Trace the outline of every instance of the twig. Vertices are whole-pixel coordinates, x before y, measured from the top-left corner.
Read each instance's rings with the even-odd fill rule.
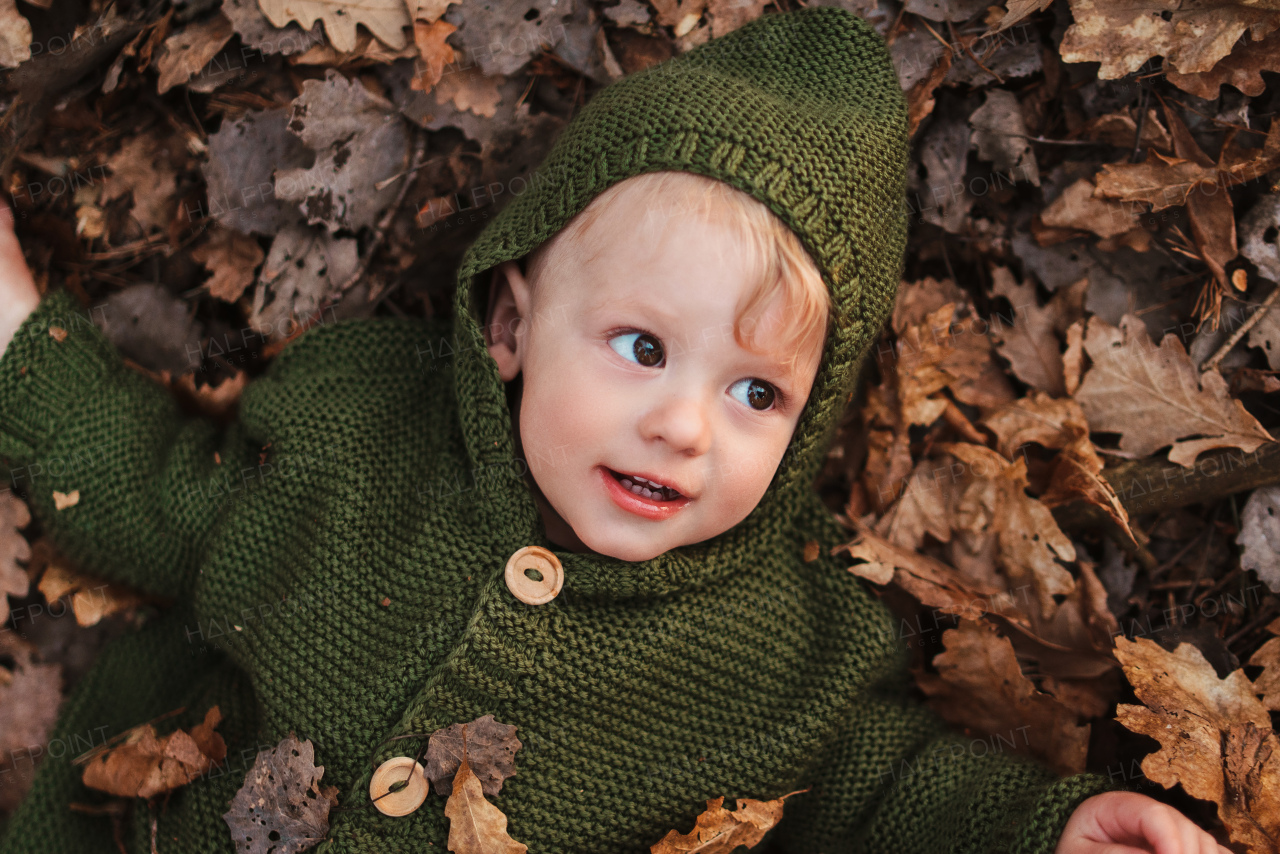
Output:
[[[1141,140],[1146,118],[1147,106],[1147,88],[1139,84],[1139,101],[1138,108],[1139,114],[1136,128],[1133,151],[1131,152],[1130,162],[1135,164],[1139,162],[1141,150]]]
[[[1215,368],[1235,346],[1252,327],[1256,325],[1265,315],[1270,307],[1280,294],[1280,285],[1277,285],[1246,321],[1241,324],[1218,349],[1199,366],[1202,372]]]

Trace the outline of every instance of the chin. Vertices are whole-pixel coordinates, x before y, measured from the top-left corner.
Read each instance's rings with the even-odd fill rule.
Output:
[[[584,539],[584,543],[594,552],[627,562],[640,562],[652,559],[668,550],[664,548],[656,548],[651,545],[647,546],[638,546],[621,543],[598,543]]]

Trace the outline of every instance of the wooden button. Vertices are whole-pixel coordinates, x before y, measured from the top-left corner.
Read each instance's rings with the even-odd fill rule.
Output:
[[[525,604],[538,605],[551,601],[559,594],[563,581],[563,569],[560,561],[553,552],[538,546],[526,546],[513,553],[505,566],[505,582],[513,595]]]
[[[428,791],[428,784],[423,766],[408,756],[389,759],[378,767],[371,780],[369,788],[370,797],[377,809],[385,815],[396,817],[407,815],[418,809],[425,801]],[[398,783],[406,783],[405,787],[391,793],[391,787]]]

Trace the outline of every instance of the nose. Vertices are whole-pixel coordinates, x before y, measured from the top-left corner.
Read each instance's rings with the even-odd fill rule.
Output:
[[[647,440],[662,440],[674,451],[696,456],[707,453],[711,439],[711,427],[705,403],[691,395],[668,396],[654,404],[643,416],[639,425],[642,437]]]

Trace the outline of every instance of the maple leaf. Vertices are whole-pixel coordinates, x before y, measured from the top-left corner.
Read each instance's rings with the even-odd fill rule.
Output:
[[[1226,382],[1216,370],[1198,372],[1175,334],[1166,335],[1158,348],[1153,345],[1140,318],[1125,315],[1118,329],[1095,317],[1089,319],[1083,345],[1094,364],[1084,376],[1075,398],[1087,416],[1091,430],[1121,434],[1120,449],[1142,457],[1170,444],[1169,461],[1191,467],[1199,453],[1214,448],[1231,447],[1250,452],[1273,438],[1239,401],[1229,396]]]
[[[736,799],[736,808],[731,811],[723,807],[724,796],[706,800],[706,810],[697,816],[694,827],[687,835],[671,830],[657,843],[650,847],[651,854],[729,854],[742,845],[749,849],[759,843],[767,831],[781,819],[786,798],[809,789],[803,789],[766,802],[743,797]]]
[[[1084,771],[1090,727],[1077,722],[1076,713],[1052,696],[1038,690],[1021,671],[1012,643],[987,624],[964,619],[957,628],[946,629],[941,635],[945,650],[932,659],[936,674],[921,672],[915,674],[917,683],[931,701],[931,706],[945,719],[959,726],[972,728],[990,736],[1001,735],[1014,741],[1014,748],[1021,747],[1038,756],[1063,775]],[[1020,740],[1014,733],[1024,734]]]
[[[492,797],[498,795],[505,780],[515,774],[514,755],[523,745],[515,735],[516,726],[497,722],[491,713],[467,723],[458,723],[433,731],[428,743],[426,773],[437,794],[447,795],[452,791],[454,777],[464,758],[468,759],[473,773],[481,782],[484,794]]]
[[[1103,0],[1069,0],[1074,22],[1064,35],[1059,51],[1066,62],[1100,62],[1099,79],[1115,79],[1136,71],[1151,57],[1161,55],[1180,73],[1208,72],[1221,59],[1229,54],[1240,36],[1248,29],[1254,39],[1260,39],[1280,27],[1280,4],[1273,0],[1142,0],[1121,4]]]
[[[222,719],[219,707],[215,705],[209,709],[203,721],[188,732],[179,729],[159,739],[152,724],[143,724],[122,735],[123,743],[96,749],[81,760],[86,765],[81,777],[85,785],[117,796],[150,798],[185,785],[205,774],[221,762],[226,754],[226,744],[214,729]]]
[[[314,765],[314,748],[309,739],[299,742],[291,732],[273,748],[259,752],[241,787],[232,800],[230,810],[223,815],[236,849],[247,854],[296,854],[320,842],[329,832],[329,812],[337,803],[337,788],[318,786],[325,767]]]
[[[1116,654],[1133,689],[1145,706],[1120,705],[1115,718],[1128,729],[1159,741],[1162,749],[1142,759],[1143,775],[1169,789],[1178,783],[1190,796],[1215,803],[1232,840],[1259,854],[1274,851],[1280,838],[1280,742],[1272,730],[1269,713],[1254,693],[1254,687],[1241,669],[1220,679],[1197,647],[1183,642],[1171,653],[1145,637],[1132,642],[1122,637],[1116,639]]]
[[[507,817],[495,806],[486,800],[481,782],[472,771],[465,755],[461,760],[453,776],[452,789],[443,812],[450,820],[447,848],[456,854],[526,854],[527,846],[511,838],[507,831]]]
[[[31,547],[19,531],[31,523],[30,512],[26,504],[9,490],[0,496],[0,592],[7,597],[22,597],[28,594],[30,582],[26,571],[18,562],[26,562],[31,556]]]

